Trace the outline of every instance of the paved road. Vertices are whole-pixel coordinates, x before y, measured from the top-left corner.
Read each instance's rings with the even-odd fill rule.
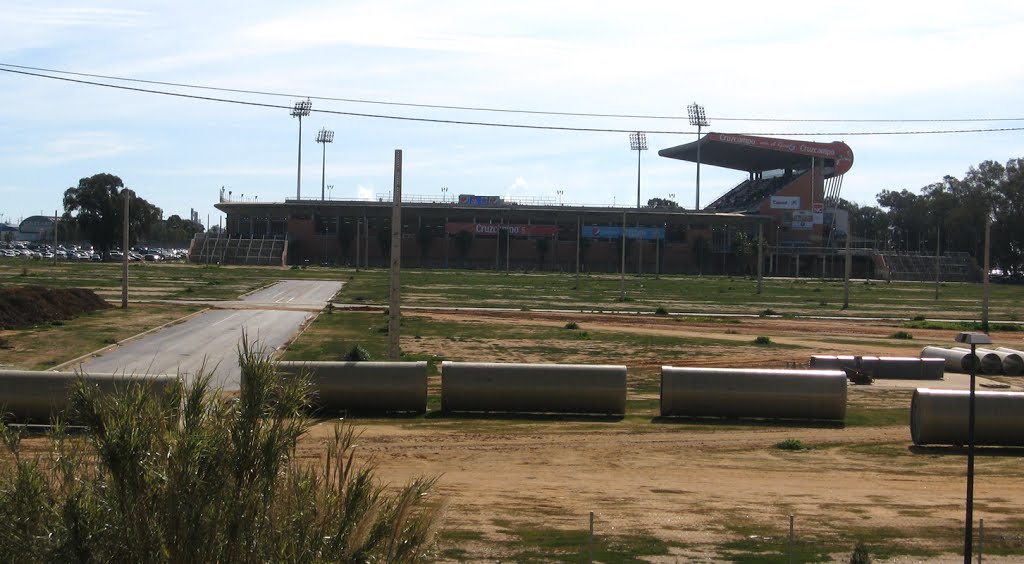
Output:
[[[298,331],[342,286],[342,282],[287,280],[244,297],[245,309],[216,310],[203,313],[185,322],[128,342],[100,356],[92,358],[69,370],[77,368],[92,373],[174,374],[194,375],[205,365],[208,370],[216,368],[213,385],[228,390],[238,390],[240,373],[237,361],[237,348],[244,329],[250,341],[257,340],[266,353],[272,354],[294,336]],[[304,306],[299,310],[281,306]]]

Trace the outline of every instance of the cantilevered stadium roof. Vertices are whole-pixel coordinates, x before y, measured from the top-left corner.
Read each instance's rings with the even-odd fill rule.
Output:
[[[853,153],[849,146],[842,142],[823,143],[722,133],[709,133],[699,140],[686,144],[660,150],[658,154],[663,157],[694,162],[698,161],[697,152],[699,147],[701,164],[751,172],[758,172],[781,169],[809,169],[811,157],[819,159],[825,168],[834,168],[826,176],[844,175],[853,165]]]

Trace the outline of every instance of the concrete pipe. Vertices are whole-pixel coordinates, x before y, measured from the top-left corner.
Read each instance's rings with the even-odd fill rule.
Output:
[[[941,380],[944,376],[945,361],[939,358],[849,356],[813,355],[810,360],[810,369],[833,370],[858,369],[863,371],[878,379],[910,379]]]
[[[513,363],[468,363],[444,361],[442,365],[442,412],[574,413],[583,414],[625,414],[627,387],[627,371],[625,366],[607,365],[521,364]]]
[[[664,366],[661,373],[661,416],[738,417],[793,419],[840,420],[845,419],[847,392],[847,378],[845,372],[836,370],[794,370],[707,368],[681,368]]]
[[[79,380],[98,387],[102,393],[110,393],[130,386],[142,384],[151,386],[154,393],[161,393],[179,380],[176,375],[136,376],[117,374],[80,374],[65,372],[0,370],[0,411],[11,414],[15,420],[25,422],[48,423],[57,415],[69,419],[70,392],[74,383]]]
[[[942,445],[966,445],[968,440],[969,390],[943,390],[920,388],[914,391],[912,399],[910,427],[912,439],[915,445],[937,444]],[[1024,392],[976,391],[975,410],[975,444],[985,446],[1024,446]]]
[[[975,353],[979,360],[978,369],[978,373],[989,375],[998,375],[1003,373],[1002,360],[998,355],[991,351],[986,353],[984,349],[976,347]],[[970,354],[970,349],[965,347],[952,347],[952,350],[964,353]]]
[[[1004,373],[1013,376],[1024,374],[1024,351],[1014,349],[1005,347],[997,347],[992,350],[998,354],[1004,355],[1003,360]],[[1018,363],[1020,363],[1017,369]]]
[[[278,366],[282,373],[309,376],[315,394],[314,406],[329,411],[403,412],[424,413],[427,408],[427,362],[280,362]]]
[[[961,373],[969,373],[972,365],[977,366],[980,364],[979,360],[976,356],[972,356],[968,350],[966,354],[964,352],[940,347],[927,346],[922,349],[920,356],[922,358],[944,358],[946,371]]]

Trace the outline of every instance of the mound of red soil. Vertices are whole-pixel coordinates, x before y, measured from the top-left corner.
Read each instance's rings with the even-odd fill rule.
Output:
[[[0,289],[0,329],[9,329],[49,323],[54,321],[71,319],[80,314],[113,307],[108,303],[91,290],[79,288],[57,289],[46,288],[39,286],[21,286]]]

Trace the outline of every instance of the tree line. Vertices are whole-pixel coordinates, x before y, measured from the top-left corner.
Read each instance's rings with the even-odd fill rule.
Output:
[[[849,210],[852,234],[856,238],[872,241],[876,249],[890,251],[931,253],[966,252],[980,261],[983,255],[986,222],[991,222],[990,247],[992,266],[1010,274],[1021,274],[1024,266],[1024,159],[1011,159],[1005,164],[988,160],[970,168],[962,179],[947,175],[941,181],[925,186],[916,193],[906,190],[884,190],[877,195],[878,206],[861,206],[841,199],[838,207]]]

